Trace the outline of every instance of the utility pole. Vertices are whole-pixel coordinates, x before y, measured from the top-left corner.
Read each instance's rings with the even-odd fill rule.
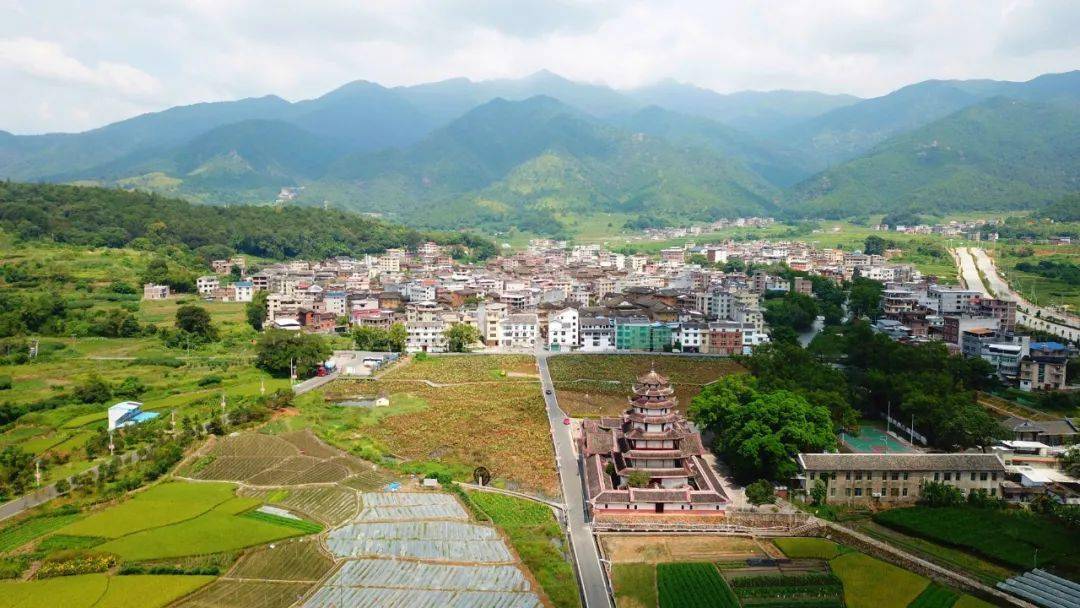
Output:
[[[888,450],[889,434],[891,430],[891,399],[887,403],[887,428],[886,433],[884,439],[884,453],[887,454]]]
[[[222,424],[224,428],[228,423],[227,419],[226,408],[226,395],[224,390],[221,395],[221,403],[220,401],[221,409],[221,414]]]

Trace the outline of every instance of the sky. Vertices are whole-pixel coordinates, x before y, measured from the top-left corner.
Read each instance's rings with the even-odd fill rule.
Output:
[[[642,0],[306,0],[302,2],[270,0],[0,0],[0,129],[19,134],[85,130],[145,112],[183,104],[275,94],[290,100],[312,98],[352,80],[365,79],[391,87],[465,76],[474,80],[523,76],[544,68],[574,80],[631,88],[669,78],[720,91],[798,89],[872,97],[929,78],[985,78],[1017,80],[1080,68],[1080,0],[816,0],[812,1]]]

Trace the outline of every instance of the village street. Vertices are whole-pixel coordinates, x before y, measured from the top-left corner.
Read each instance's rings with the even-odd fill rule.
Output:
[[[539,350],[536,354],[549,422],[555,446],[557,462],[561,480],[569,538],[583,591],[585,608],[608,608],[612,606],[605,575],[590,524],[586,521],[585,494],[577,456],[574,449],[570,426],[564,424],[565,413],[559,408],[550,376],[547,359],[550,354]]]

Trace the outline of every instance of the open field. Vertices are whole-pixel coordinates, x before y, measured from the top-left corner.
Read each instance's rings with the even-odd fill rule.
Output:
[[[235,579],[259,579],[317,582],[334,566],[330,557],[323,553],[317,540],[309,539],[299,539],[254,549],[244,554],[224,578]]]
[[[0,530],[0,553],[17,549],[41,537],[67,526],[80,519],[83,515],[76,513],[66,513],[62,514],[48,514],[28,517],[14,522],[5,522],[6,527]]]
[[[830,565],[834,573],[843,581],[845,602],[849,608],[905,608],[929,585],[929,580],[923,577],[887,563],[857,552],[850,552],[830,560]]]
[[[471,355],[467,356],[431,356],[424,360],[417,360],[413,357],[405,363],[392,368],[381,378],[385,380],[425,380],[437,383],[451,383],[478,382],[498,380],[534,382],[538,381],[535,358],[525,355]],[[526,374],[534,377],[522,377],[515,374]]]
[[[656,608],[657,604],[656,571],[655,565],[650,563],[617,563],[612,565],[611,575],[614,597],[618,608]]]
[[[461,480],[471,480],[474,468],[484,465],[492,474],[496,485],[557,496],[559,489],[552,444],[542,397],[537,381],[513,377],[494,377],[507,361],[506,357],[475,356],[434,358],[395,369],[420,378],[429,369],[434,371],[433,383],[448,369],[441,365],[464,365],[455,362],[462,359],[473,371],[468,374],[485,378],[470,383],[433,387],[414,379],[347,381],[336,381],[323,390],[306,394],[295,402],[300,415],[276,422],[276,431],[310,427],[325,441],[372,461],[388,461],[401,472],[445,472]],[[391,406],[378,408],[354,407],[335,403],[377,394],[389,394]],[[508,359],[518,366],[532,365],[530,358],[512,357]],[[422,367],[433,361],[452,361],[431,368]]]
[[[277,521],[285,518],[255,517],[242,515],[262,503],[257,499],[233,497],[233,487],[229,484],[164,483],[152,487],[116,505],[109,506],[58,531],[63,534],[74,536],[97,537],[113,539],[97,547],[98,551],[114,554],[131,562],[224,552],[248,547],[321,529],[301,520]]]
[[[739,608],[739,602],[714,565],[710,563],[698,562],[659,563],[656,568],[659,608]]]
[[[614,562],[638,562],[653,563],[683,561],[720,561],[743,560],[754,557],[765,557],[766,553],[755,539],[747,537],[671,535],[627,535],[605,534],[600,536],[600,542],[607,558]]]
[[[927,539],[905,534],[899,531],[876,523],[870,520],[856,524],[858,530],[882,541],[939,564],[968,574],[989,585],[993,585],[1016,574],[1016,569],[1006,567],[959,549],[939,544]]]
[[[556,388],[560,406],[572,417],[616,416],[626,409],[634,380],[654,366],[658,372],[668,377],[674,385],[681,409],[687,407],[690,401],[705,385],[727,374],[743,372],[742,367],[729,359],[705,357],[634,355],[562,355],[551,357],[549,363],[553,382]]]
[[[29,581],[0,581],[0,608],[134,608],[161,608],[211,582],[214,577],[202,576],[136,575],[128,576],[110,576],[102,574],[90,574]]]
[[[876,523],[951,546],[968,550],[1004,565],[1020,570],[1031,568],[1038,550],[1038,565],[1059,570],[1068,575],[1075,575],[1080,567],[1076,560],[1076,548],[1080,542],[1080,533],[1045,517],[1027,512],[958,507],[954,508],[912,507],[881,512],[874,517]],[[986,530],[994,530],[994,535],[987,534]]]
[[[844,547],[830,540],[811,537],[793,537],[791,538],[778,538],[772,542],[787,556],[794,559],[803,558],[812,558],[828,560],[832,559],[843,553]]]
[[[1080,258],[1080,243],[1070,245],[1049,245],[1005,246],[999,245],[987,250],[992,254],[999,273],[1003,274],[1010,287],[1034,304],[1041,306],[1069,306],[1068,310],[1074,314],[1080,311],[1080,286],[1062,279],[1043,276],[1035,272],[1016,269],[1017,264],[1025,262],[1037,265],[1041,261],[1076,263]],[[1018,255],[1024,249],[1030,250],[1031,255]]]
[[[580,597],[568,545],[560,527],[549,507],[541,504],[500,494],[484,492],[471,492],[468,497],[505,532],[512,546],[543,589],[554,606],[558,608],[570,608],[580,606]]]

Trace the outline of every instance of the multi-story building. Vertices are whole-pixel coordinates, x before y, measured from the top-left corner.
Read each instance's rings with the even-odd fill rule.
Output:
[[[508,313],[506,305],[501,303],[483,303],[478,309],[478,323],[482,338],[484,342],[487,346],[498,346],[500,338],[500,324],[506,317]]]
[[[509,315],[500,322],[499,326],[500,330],[499,345],[502,348],[530,349],[535,347],[539,334],[539,322],[536,313],[515,313]]]
[[[707,327],[704,323],[688,321],[679,324],[674,338],[676,343],[682,352],[687,352],[694,353],[701,352],[708,332]]]
[[[580,347],[583,352],[603,352],[612,351],[616,349],[615,326],[615,320],[607,317],[580,317],[579,322]]]
[[[168,285],[160,285],[150,283],[144,284],[143,300],[163,300],[168,298],[170,294],[170,289]]]
[[[631,317],[616,320],[616,350],[634,350],[659,352],[670,351],[673,343],[673,325],[678,325],[659,322],[652,322],[643,317]]]
[[[220,287],[220,282],[218,277],[214,275],[206,275],[197,278],[196,283],[197,290],[201,296],[209,296]]]
[[[254,285],[251,281],[236,281],[231,286],[234,291],[234,301],[239,302],[251,302],[253,299],[255,290]]]
[[[701,351],[705,353],[725,355],[729,356],[743,354],[743,324],[732,321],[717,321],[708,323],[704,344]]]
[[[445,336],[446,324],[440,320],[410,322],[406,324],[407,336],[406,351],[411,352],[440,353],[446,351],[447,341]]]
[[[801,490],[808,494],[819,480],[826,484],[826,501],[831,504],[893,504],[914,502],[921,497],[923,484],[927,482],[945,483],[959,488],[965,495],[977,490],[984,490],[991,496],[1000,496],[1000,483],[1004,481],[1005,467],[999,455],[978,453],[926,454],[922,453],[878,454],[800,453],[798,459],[801,472],[798,478],[802,485]]]
[[[1029,354],[1021,358],[1020,362],[1019,385],[1020,389],[1025,391],[1038,390],[1063,390],[1066,386],[1066,369],[1068,361],[1068,349],[1063,344],[1055,342],[1030,343]]]
[[[554,351],[567,351],[575,349],[579,344],[579,312],[573,308],[566,308],[549,316],[547,334],[549,348]]]

